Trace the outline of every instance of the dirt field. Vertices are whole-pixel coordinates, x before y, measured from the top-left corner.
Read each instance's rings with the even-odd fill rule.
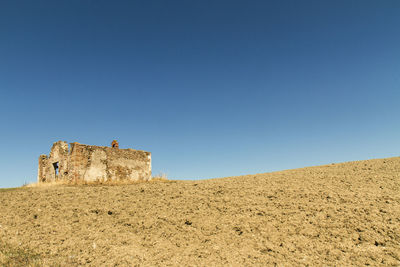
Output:
[[[199,181],[179,181],[148,183],[118,186],[61,186],[0,190],[0,265],[74,266],[79,265],[102,266],[155,266],[159,265],[182,266],[255,266],[275,265],[282,266],[313,265],[346,266],[351,265],[400,266],[400,158],[390,158],[313,167],[272,173]]]

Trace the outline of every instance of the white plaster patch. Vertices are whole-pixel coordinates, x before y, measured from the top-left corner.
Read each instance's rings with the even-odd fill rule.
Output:
[[[87,181],[94,181],[99,180],[106,179],[105,175],[107,166],[106,166],[105,162],[107,158],[106,153],[102,150],[94,150],[90,156],[91,162],[85,174],[85,178],[83,178]]]

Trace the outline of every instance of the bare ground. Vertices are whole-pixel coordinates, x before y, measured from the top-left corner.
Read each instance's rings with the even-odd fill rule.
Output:
[[[400,266],[400,158],[390,158],[329,165],[262,174],[198,181],[174,181],[115,186],[59,186],[0,190],[0,265],[65,266],[87,265],[92,266],[155,266],[159,265],[184,266],[213,266],[276,265],[280,266],[307,265],[347,266],[351,265]]]

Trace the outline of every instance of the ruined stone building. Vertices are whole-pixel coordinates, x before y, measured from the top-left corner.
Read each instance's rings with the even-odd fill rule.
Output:
[[[96,181],[125,180],[151,180],[151,153],[143,151],[131,149],[120,149],[118,143],[115,139],[109,147],[85,145],[77,143],[69,143],[62,141],[55,142],[52,147],[49,155],[40,155],[38,169],[38,182],[49,182],[59,180],[72,181],[70,182],[85,181],[89,182]]]

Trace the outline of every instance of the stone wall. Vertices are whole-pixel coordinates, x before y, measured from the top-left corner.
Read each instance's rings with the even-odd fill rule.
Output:
[[[132,149],[119,149],[118,145],[113,147],[93,146],[76,143],[70,143],[69,145],[63,141],[57,141],[53,146],[49,155],[42,155],[39,157],[38,176],[38,182],[49,182],[59,180],[64,180],[74,182],[81,180],[89,182],[98,181],[123,180],[147,180],[151,179],[151,153]]]

